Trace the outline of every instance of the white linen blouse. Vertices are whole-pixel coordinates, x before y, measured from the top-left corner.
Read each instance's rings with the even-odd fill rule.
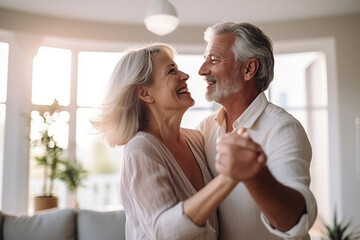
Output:
[[[213,213],[204,226],[199,226],[192,222],[185,214],[183,210],[183,201],[192,196],[197,192],[185,175],[170,151],[165,146],[165,145],[154,136],[148,133],[139,131],[125,146],[124,151],[124,158],[121,169],[121,195],[122,201],[126,214],[126,239],[181,239],[188,240],[193,239],[216,240],[218,233],[218,225],[216,212]],[[204,157],[203,148],[203,140],[201,135],[198,131],[187,129],[181,129],[182,134],[185,136],[187,143],[191,150],[201,170],[205,186],[212,178]]]

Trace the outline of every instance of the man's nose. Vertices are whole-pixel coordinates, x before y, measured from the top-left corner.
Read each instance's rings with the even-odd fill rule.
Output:
[[[204,62],[201,66],[198,72],[199,74],[199,75],[203,76],[204,75],[208,75],[210,71],[209,70],[208,65],[206,61],[204,61]]]

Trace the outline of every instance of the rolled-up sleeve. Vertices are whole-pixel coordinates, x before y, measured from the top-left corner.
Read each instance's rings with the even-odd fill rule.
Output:
[[[312,154],[311,146],[304,130],[300,124],[296,121],[290,121],[286,123],[279,123],[277,127],[273,128],[269,134],[272,141],[267,142],[266,149],[268,157],[269,168],[273,175],[283,184],[292,188],[300,193],[304,197],[306,206],[306,211],[301,217],[296,225],[286,232],[282,232],[272,227],[262,212],[261,216],[262,220],[267,229],[274,234],[286,239],[304,239],[315,220],[317,215],[317,207],[315,198],[309,188],[310,182],[310,173],[309,171]]]

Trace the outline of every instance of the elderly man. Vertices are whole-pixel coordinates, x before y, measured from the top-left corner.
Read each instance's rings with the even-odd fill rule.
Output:
[[[207,46],[204,56],[205,60],[199,71],[208,83],[206,94],[207,100],[216,102],[222,105],[221,109],[203,120],[199,126],[205,141],[205,152],[211,171],[215,177],[220,173],[230,176],[240,181],[238,185],[219,207],[220,224],[220,239],[225,240],[243,239],[250,240],[297,239],[310,239],[308,231],[314,222],[317,214],[317,208],[315,199],[309,188],[310,180],[309,168],[312,154],[311,147],[306,134],[301,124],[293,117],[283,109],[269,102],[264,93],[273,78],[274,59],[271,40],[257,27],[248,23],[227,22],[213,25],[206,30],[205,35]],[[248,146],[249,139],[259,144],[262,148],[255,148]],[[248,155],[259,155],[257,161],[250,161]]]

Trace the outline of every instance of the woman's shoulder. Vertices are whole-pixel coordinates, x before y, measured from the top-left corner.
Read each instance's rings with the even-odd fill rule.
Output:
[[[160,163],[162,166],[166,162],[169,157],[168,151],[164,145],[154,136],[148,133],[144,132],[139,132],[124,146],[124,162],[130,164],[135,164],[135,162],[144,165],[145,163],[148,164]],[[131,161],[129,162],[129,158]]]
[[[157,139],[157,138],[150,134],[145,132],[140,131],[138,132],[137,132],[135,136],[131,138],[129,142],[125,145],[125,151],[134,151],[132,150],[141,151],[150,151],[154,149],[157,149],[162,147],[162,145]]]
[[[181,128],[181,133],[184,135],[187,140],[187,141],[196,146],[200,147],[202,149],[204,145],[204,142],[203,137],[200,131],[191,129],[183,128]]]
[[[200,131],[192,129],[185,128],[181,128],[182,135],[183,133],[188,139],[193,140],[201,140],[202,142],[202,135]]]

